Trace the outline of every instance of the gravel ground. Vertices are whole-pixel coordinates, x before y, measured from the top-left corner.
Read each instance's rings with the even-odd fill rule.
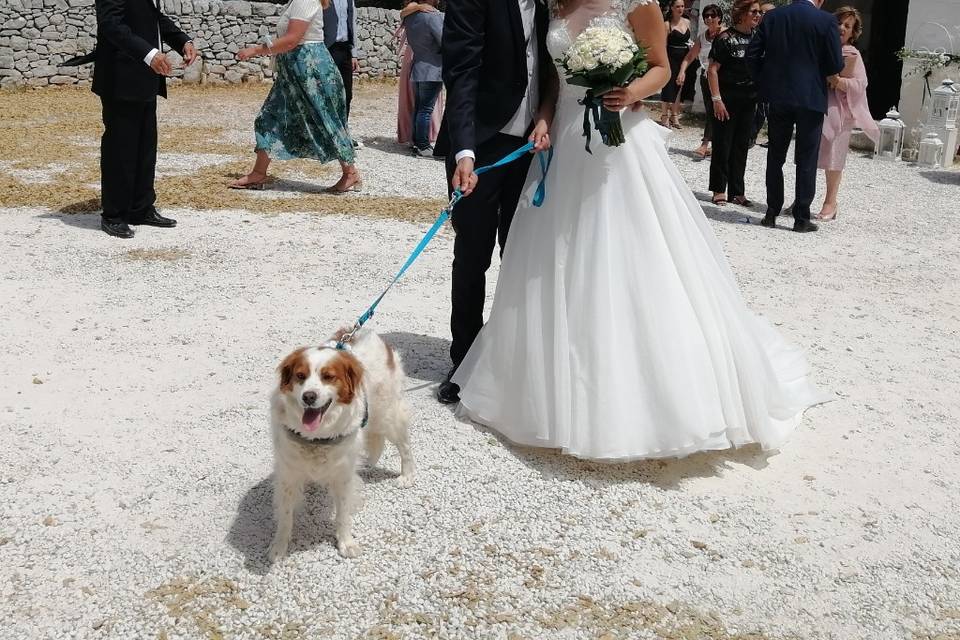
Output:
[[[379,468],[363,471],[365,505],[354,526],[364,553],[355,560],[340,559],[333,546],[329,499],[317,489],[298,519],[290,558],[270,568],[264,556],[271,533],[267,397],[279,359],[295,346],[317,342],[364,309],[422,233],[423,226],[387,219],[253,211],[175,210],[176,230],[141,229],[133,241],[118,241],[97,231],[98,218],[26,207],[0,210],[5,255],[0,261],[0,324],[5,345],[0,377],[0,638],[677,638],[960,639],[959,401],[960,363],[958,175],[851,157],[838,221],[806,236],[757,226],[760,210],[705,206],[750,304],[807,349],[820,384],[836,393],[837,401],[812,409],[787,447],[774,456],[749,448],[674,460],[606,466],[508,445],[481,428],[458,421],[431,396],[446,367],[450,232],[445,230],[383,305],[373,324],[404,353],[415,417],[412,439],[420,470],[416,487],[403,491],[393,484],[400,462],[389,448]],[[394,127],[388,97],[364,101],[355,111],[367,192],[435,197],[443,195],[440,163],[405,156],[389,142]],[[696,146],[697,132],[688,128],[676,136],[674,160],[702,198],[709,168],[684,152]],[[750,156],[748,196],[762,201],[763,152]],[[169,118],[210,118],[205,109],[181,114]]]

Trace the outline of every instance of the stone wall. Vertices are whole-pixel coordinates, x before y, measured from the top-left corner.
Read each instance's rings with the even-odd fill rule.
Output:
[[[65,67],[61,63],[75,55],[92,51],[96,41],[96,21],[94,0],[0,0],[0,87],[62,85],[88,83],[93,66]],[[274,32],[282,5],[241,0],[162,0],[165,12],[189,34],[203,53],[203,62],[175,72],[175,78],[186,82],[231,83],[261,81],[272,76],[268,57],[240,63],[234,56],[240,48],[256,43],[261,36]],[[360,49],[361,77],[397,76],[399,67],[393,35],[399,20],[399,11],[360,7],[357,12],[357,27]],[[179,64],[179,59],[174,53],[172,57]]]

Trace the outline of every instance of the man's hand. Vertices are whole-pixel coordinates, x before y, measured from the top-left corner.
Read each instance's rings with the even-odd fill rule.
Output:
[[[535,144],[534,148],[530,153],[535,153],[549,149],[551,145],[549,134],[549,126],[545,120],[540,118],[529,137],[529,140]]]
[[[199,53],[195,46],[191,41],[185,44],[183,51],[183,58],[186,67],[194,63],[199,56]]]
[[[151,61],[150,66],[158,75],[165,76],[169,76],[172,71],[172,67],[166,55],[161,52],[157,52]]]
[[[351,69],[353,74],[358,74],[360,70],[360,66],[359,61],[357,58],[352,58],[351,63]]]
[[[478,177],[474,172],[474,159],[469,157],[462,157],[458,163],[451,180],[451,185],[454,190],[460,190],[463,196],[469,196],[475,188],[478,182]]]

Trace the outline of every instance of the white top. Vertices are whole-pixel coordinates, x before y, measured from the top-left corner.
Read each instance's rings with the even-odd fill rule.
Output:
[[[709,65],[709,54],[712,48],[713,41],[707,39],[708,29],[704,28],[702,32],[698,36],[700,47],[698,57],[701,67],[705,72]]]
[[[291,0],[286,6],[280,16],[277,25],[277,33],[280,38],[287,33],[290,20],[302,20],[310,23],[302,41],[304,43],[324,43],[323,24],[323,14],[320,3],[316,0]]]

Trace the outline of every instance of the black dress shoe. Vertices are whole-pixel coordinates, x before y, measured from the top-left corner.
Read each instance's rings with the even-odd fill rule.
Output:
[[[793,230],[796,232],[804,233],[809,232],[814,232],[818,230],[818,226],[814,223],[807,220],[798,220],[794,223]]]
[[[126,222],[106,219],[102,217],[101,222],[101,229],[109,235],[120,238],[129,239],[134,237],[134,232]]]
[[[461,388],[455,383],[450,380],[456,369],[455,367],[450,370],[445,378],[438,387],[437,396],[438,401],[443,404],[453,404],[460,401],[459,393]]]
[[[177,221],[174,219],[162,216],[154,209],[150,209],[148,212],[131,224],[159,227],[164,228],[171,228],[177,226]]]
[[[760,223],[763,226],[771,228],[776,228],[776,218],[777,216],[770,213],[766,213],[764,217]]]

